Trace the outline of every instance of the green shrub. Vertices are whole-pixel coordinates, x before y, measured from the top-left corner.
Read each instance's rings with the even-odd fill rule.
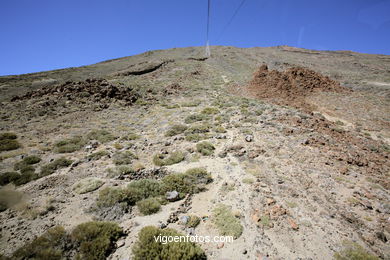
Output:
[[[123,235],[123,231],[116,223],[104,222],[93,221],[78,225],[71,233],[71,238],[74,244],[78,246],[78,253],[75,257],[79,259],[92,260],[108,259],[106,258],[112,251],[115,247],[115,242]]]
[[[21,147],[21,146],[17,141],[17,135],[14,133],[9,133],[5,132],[7,133],[1,133],[0,136],[0,152],[4,151],[8,151],[17,149]]]
[[[87,134],[87,139],[92,140],[97,140],[101,143],[106,143],[114,140],[118,137],[116,137],[108,131],[106,130],[93,130]]]
[[[169,130],[165,133],[165,136],[169,137],[173,136],[178,135],[186,131],[188,127],[184,125],[180,125],[179,124],[171,126]]]
[[[198,216],[192,215],[188,217],[190,218],[189,219],[187,223],[186,222],[186,227],[194,228],[198,226],[200,223],[200,218]]]
[[[30,243],[23,246],[14,252],[12,259],[59,259],[57,260],[63,259],[63,250],[65,249],[68,239],[68,237],[63,227],[58,226],[50,229],[40,237],[36,238]]]
[[[99,195],[97,201],[97,206],[102,208],[107,207],[111,207],[119,203],[124,202],[124,201],[126,197],[123,189],[119,188],[107,187],[101,190],[100,189]]]
[[[244,178],[242,181],[243,183],[248,184],[253,184],[254,182],[255,181],[251,178]]]
[[[131,166],[127,165],[119,165],[121,166],[116,167],[116,171],[118,175],[122,176],[123,175],[129,175],[135,173],[135,171]]]
[[[73,161],[65,158],[63,157],[59,158],[54,161],[43,166],[42,165],[41,171],[39,177],[43,177],[51,174],[55,172],[56,170],[67,167],[71,165]]]
[[[59,226],[52,228],[45,232],[42,236],[35,238],[32,242],[25,245],[15,251],[11,259],[59,259],[68,259],[70,255],[74,255],[73,251],[77,252],[75,259],[98,260],[107,258],[114,248],[115,242],[123,235],[123,231],[117,224],[108,222],[89,222],[78,225],[69,236],[63,227]]]
[[[33,156],[29,156],[18,162],[14,164],[14,170],[21,170],[19,171],[23,174],[27,173],[28,174],[32,174],[35,172],[35,168],[32,166],[30,165],[38,163],[41,159],[39,157]]]
[[[185,138],[186,141],[195,142],[196,142],[207,139],[210,137],[204,134],[188,134]]]
[[[197,151],[203,155],[206,156],[213,155],[215,148],[210,142],[209,142],[203,141],[205,142],[198,143],[196,146]]]
[[[203,114],[192,114],[186,117],[184,122],[188,124],[190,124],[196,122],[202,121],[208,118]]]
[[[10,183],[12,183],[16,180],[20,178],[20,174],[16,172],[5,172],[0,175],[0,185],[2,186],[6,185]]]
[[[113,158],[113,162],[117,165],[126,165],[131,164],[134,159],[137,159],[137,156],[133,153],[129,151],[125,151],[123,152],[118,152],[114,154]]]
[[[15,133],[5,132],[6,133],[1,133],[0,136],[0,141],[3,140],[10,140],[17,139],[17,135]]]
[[[135,140],[140,138],[140,136],[136,134],[132,133],[130,133],[126,135],[121,138],[121,140],[128,141],[130,141]]]
[[[192,101],[184,102],[180,105],[183,107],[195,107],[201,104],[201,101],[197,100]]]
[[[153,214],[157,212],[161,209],[161,206],[159,202],[156,198],[148,198],[137,202],[137,206],[140,212],[144,215],[149,215]]]
[[[81,149],[86,143],[86,142],[82,137],[78,136],[75,136],[68,139],[62,140],[56,143],[55,144],[55,151],[58,153],[69,153],[77,151]]]
[[[224,123],[228,123],[230,122],[230,118],[228,114],[222,114],[224,115],[219,115],[215,117],[215,121],[219,123],[219,124]]]
[[[7,184],[12,183],[18,186],[22,185],[31,181],[38,178],[37,174],[34,173],[34,171],[27,171],[20,174],[16,172],[7,172],[0,175],[0,185],[3,186]]]
[[[108,156],[109,154],[110,153],[104,150],[102,151],[95,152],[87,156],[87,159],[92,160],[98,160],[105,156]]]
[[[38,179],[38,175],[34,172],[25,172],[21,174],[20,174],[19,178],[18,178],[12,182],[17,186],[19,186],[27,183],[36,179]]]
[[[162,194],[162,190],[160,182],[150,179],[144,179],[140,180],[134,181],[129,184],[128,185],[124,191],[126,197],[126,201],[131,205],[133,205],[138,201],[149,198],[150,197],[156,197]]]
[[[156,241],[154,237],[162,236],[183,236],[182,234],[173,229],[161,229],[151,226],[146,227],[142,228],[138,235],[138,240],[134,246],[132,251],[134,260],[154,259],[167,260],[203,260],[207,259],[205,253],[197,244],[186,241],[183,241],[171,243],[164,243],[161,241]]]
[[[186,134],[186,135],[193,134],[197,134],[206,133],[210,131],[211,126],[208,124],[196,124],[198,125],[194,125],[187,129]]]
[[[25,174],[31,174],[35,173],[35,168],[33,166],[29,165],[24,165],[20,170],[20,171],[22,175]]]
[[[21,145],[16,141],[18,140],[10,139],[3,139],[5,140],[0,140],[0,152],[5,151],[15,150],[21,147]]]
[[[86,178],[74,184],[72,188],[76,193],[81,194],[87,193],[92,191],[96,190],[101,187],[104,183],[101,179],[93,177],[89,177],[91,178]]]
[[[225,128],[221,126],[218,126],[214,128],[214,131],[217,133],[226,133],[227,132]]]
[[[213,114],[218,114],[219,112],[219,110],[217,108],[213,107],[207,107],[202,110],[202,114],[206,114],[210,115]]]
[[[182,198],[185,194],[192,194],[197,193],[204,190],[206,184],[210,183],[212,180],[211,175],[203,168],[193,168],[188,170],[184,173],[178,173],[172,174],[165,176],[162,180],[162,188],[163,192],[167,192],[177,190]]]
[[[171,155],[160,154],[156,154],[153,158],[153,163],[158,166],[163,166],[175,164],[180,162],[183,161],[185,157],[183,153],[179,151],[177,151],[170,154]]]
[[[212,221],[216,226],[219,231],[220,235],[227,236],[233,236],[236,240],[236,238],[240,237],[243,231],[243,227],[240,222],[240,220],[236,218],[229,207],[225,205],[221,204],[220,205],[215,208],[214,207]]]
[[[336,260],[379,260],[379,258],[373,255],[368,253],[362,246],[356,243],[349,241],[343,241],[343,245],[344,249],[342,251],[335,253],[334,257],[335,257]]]
[[[32,156],[28,156],[24,158],[21,162],[22,163],[27,165],[31,165],[39,163],[41,160],[41,158],[40,157],[35,155],[30,155]]]

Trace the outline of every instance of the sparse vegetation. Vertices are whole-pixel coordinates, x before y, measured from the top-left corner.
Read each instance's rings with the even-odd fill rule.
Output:
[[[7,151],[15,150],[21,147],[21,146],[17,140],[17,135],[13,133],[4,133],[0,134],[0,152]]]
[[[263,215],[262,217],[261,215],[260,221],[261,225],[265,227],[270,227],[271,223],[271,219],[270,219],[269,215]]]
[[[198,143],[196,146],[197,151],[202,154],[202,155],[207,156],[213,155],[215,148],[210,142],[204,141],[205,142]]]
[[[187,141],[194,142],[196,142],[210,138],[207,135],[203,134],[190,134],[185,137],[186,142]]]
[[[32,165],[40,162],[41,160],[39,157],[35,156],[30,156],[26,157],[22,160],[14,164],[14,170],[19,170],[22,172],[20,173],[27,172],[33,172],[35,171],[34,167],[30,166]]]
[[[115,247],[115,243],[123,234],[122,229],[116,223],[104,222],[100,222],[94,221],[85,223],[79,225],[72,231],[71,236],[73,243],[78,246],[78,253],[76,258],[81,259],[91,260],[106,259],[109,254]]]
[[[2,186],[6,185],[10,183],[13,183],[20,178],[20,174],[16,172],[5,172],[0,175],[0,185]]]
[[[147,179],[141,179],[143,180],[134,181],[129,184],[128,185],[124,191],[126,197],[126,201],[131,205],[133,205],[138,201],[152,197],[156,197],[162,194],[162,191],[160,182],[155,180]]]
[[[71,153],[80,150],[86,143],[86,141],[80,136],[75,136],[70,138],[62,140],[56,143],[55,144],[55,151],[58,153]]]
[[[186,135],[195,134],[197,134],[206,133],[210,131],[211,127],[209,124],[197,124],[192,126],[186,130]]]
[[[144,215],[148,215],[153,214],[159,211],[161,207],[161,205],[157,199],[155,198],[148,198],[137,202],[137,206],[140,212]]]
[[[212,221],[215,225],[219,231],[220,234],[226,236],[233,236],[236,240],[236,238],[240,237],[243,231],[243,227],[241,224],[239,219],[235,217],[231,210],[228,206],[222,204],[214,208]]]
[[[175,164],[180,162],[184,160],[185,157],[183,153],[179,151],[177,151],[167,155],[165,154],[156,154],[153,158],[153,163],[158,166],[163,166]]]
[[[192,114],[186,117],[184,122],[188,124],[190,124],[196,122],[202,121],[208,118],[203,114]]]
[[[195,107],[201,104],[201,101],[199,100],[196,100],[192,101],[184,102],[180,105],[183,107]]]
[[[169,130],[165,133],[165,136],[169,137],[173,136],[178,135],[185,132],[186,131],[188,127],[185,125],[176,124],[176,125],[171,126]]]
[[[286,204],[289,208],[295,208],[299,205],[295,202],[291,201],[287,201]]]
[[[106,143],[115,140],[117,137],[113,135],[113,134],[106,130],[93,130],[87,134],[87,139],[92,140],[96,140],[100,142],[101,143]]]
[[[109,152],[104,150],[96,152],[95,152],[87,156],[87,159],[92,160],[100,160],[102,157],[110,155],[109,154]]]
[[[219,110],[217,108],[213,107],[207,107],[202,110],[202,114],[212,115],[214,114],[218,114],[219,112]]]
[[[86,178],[74,184],[72,188],[76,193],[81,194],[87,193],[95,190],[101,187],[104,183],[101,179],[93,177],[89,178]]]
[[[185,241],[181,241],[176,243],[163,243],[163,241],[157,241],[153,238],[160,236],[178,236],[183,235],[173,229],[161,229],[151,226],[146,227],[142,228],[138,235],[138,240],[132,249],[133,255],[134,260],[154,259],[167,260],[203,260],[207,259],[205,254],[203,250],[197,245],[193,243]]]
[[[255,181],[251,178],[244,178],[242,181],[243,183],[248,184],[253,184],[254,182]]]
[[[216,126],[214,129],[215,132],[218,133],[226,133],[227,132],[225,128],[221,126]]]
[[[136,171],[131,166],[127,165],[121,165],[117,167],[115,168],[117,169],[115,169],[118,175],[121,176],[132,174]]]
[[[20,163],[29,165],[33,165],[38,163],[42,160],[41,159],[40,157],[35,155],[30,155],[32,156],[28,156],[23,159]]]
[[[228,192],[236,190],[235,189],[235,184],[233,183],[229,183],[225,182],[224,184],[223,182],[223,186],[222,184],[220,191],[221,189],[222,194],[226,195]]]
[[[32,242],[25,245],[20,248],[13,253],[13,258],[18,259],[59,259],[57,260],[63,259],[63,251],[69,242],[65,229],[61,226],[57,226],[48,230],[41,236],[33,240]]]
[[[17,139],[17,135],[14,133],[8,132],[4,132],[6,133],[1,133],[0,136],[0,140],[5,140],[9,139],[7,140]]]
[[[55,172],[56,170],[67,167],[71,165],[73,161],[63,157],[58,159],[57,159],[52,162],[42,166],[41,171],[39,177],[41,177],[49,175]]]
[[[67,259],[69,255],[75,255],[75,259],[98,260],[105,260],[114,248],[115,243],[123,234],[122,230],[116,223],[92,221],[80,224],[69,234],[66,231],[62,226],[57,226],[48,230],[42,235],[34,239],[32,242],[25,245],[15,251],[11,259]]]
[[[134,133],[127,133],[129,134],[125,135],[121,138],[121,140],[128,141],[136,140],[140,138],[140,136]]]
[[[114,205],[125,201],[125,194],[123,189],[119,188],[110,187],[106,187],[106,188],[100,190],[99,195],[97,201],[97,206],[102,208],[106,207],[110,207],[114,206]]]
[[[130,151],[124,151],[122,152],[118,152],[114,154],[113,159],[114,164],[119,165],[126,165],[131,164],[134,159],[137,159],[137,156],[133,153]]]
[[[141,213],[146,215],[156,213],[159,209],[161,204],[163,204],[167,202],[163,196],[169,191],[178,191],[181,199],[186,193],[196,193],[204,190],[206,184],[212,181],[211,176],[204,168],[193,168],[183,173],[179,173],[167,175],[160,181],[149,179],[143,179],[131,182],[125,188],[109,187],[102,189],[99,193],[97,204],[98,208],[106,208],[115,206],[119,204],[124,208],[131,206],[137,205]]]
[[[206,184],[210,183],[212,180],[211,175],[203,168],[193,168],[188,170],[184,173],[180,173],[172,174],[165,176],[162,180],[162,187],[164,192],[177,190],[182,198],[186,194],[192,194],[197,193],[204,190]]]
[[[194,215],[190,215],[187,223],[186,224],[187,227],[193,228],[197,227],[200,223],[200,219],[199,217]]]
[[[335,253],[334,257],[335,257],[336,260],[379,260],[379,258],[369,253],[360,245],[356,243],[349,241],[343,241],[343,245],[344,249],[342,251]]]

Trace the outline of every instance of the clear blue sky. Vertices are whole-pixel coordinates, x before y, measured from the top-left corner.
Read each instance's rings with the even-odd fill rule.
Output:
[[[132,55],[150,50],[204,45],[206,38],[206,26],[207,0],[0,0],[0,75],[18,74],[63,68],[90,64],[109,59]],[[329,50],[349,50],[367,53],[390,54],[390,0],[246,0],[244,4],[229,26],[225,27],[242,0],[211,0],[211,13],[210,44],[244,47],[287,45],[312,49]]]

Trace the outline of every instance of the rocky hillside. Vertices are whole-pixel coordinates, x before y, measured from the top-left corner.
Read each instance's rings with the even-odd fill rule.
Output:
[[[205,59],[203,48],[180,48],[148,52],[134,56],[111,60],[88,66],[30,74],[0,77],[1,106],[0,113],[0,259],[151,259],[157,256],[164,259],[390,259],[390,254],[390,80],[390,56],[361,54],[345,51],[315,51],[284,46],[267,48],[240,48],[216,46],[211,48],[212,56]],[[153,235],[167,235],[232,236],[233,242],[164,244],[153,241]]]

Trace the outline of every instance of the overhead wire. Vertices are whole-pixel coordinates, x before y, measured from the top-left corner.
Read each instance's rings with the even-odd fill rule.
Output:
[[[230,25],[231,24],[238,13],[239,11],[242,7],[246,1],[247,0],[242,0],[239,5],[236,9],[232,16],[221,32],[217,39],[217,40],[221,39],[222,36],[226,30]]]
[[[207,24],[206,41],[206,48],[205,53],[206,57],[210,57],[211,54],[209,44],[209,35],[210,19],[210,14],[211,0],[208,0],[208,4],[207,19]]]

